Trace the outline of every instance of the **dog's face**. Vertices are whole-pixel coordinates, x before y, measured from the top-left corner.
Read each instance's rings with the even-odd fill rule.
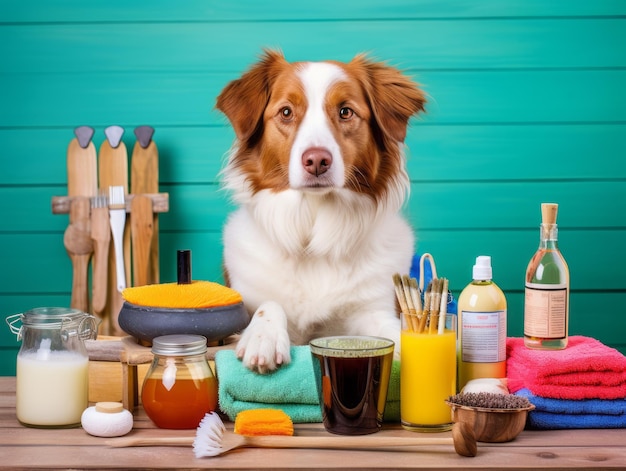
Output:
[[[330,62],[312,62],[288,63],[280,53],[270,51],[243,76],[227,85],[218,98],[217,106],[231,121],[238,139],[237,151],[233,153],[229,165],[245,177],[253,194],[262,190],[282,191],[287,188],[322,193],[338,188],[345,188],[377,198],[404,172],[403,163],[398,147],[404,139],[409,118],[424,108],[424,96],[414,83],[396,69],[358,56],[348,63]]]

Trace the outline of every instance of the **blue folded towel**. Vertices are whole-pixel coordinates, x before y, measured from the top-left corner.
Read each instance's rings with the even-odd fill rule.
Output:
[[[525,397],[535,406],[535,410],[529,412],[528,419],[529,427],[537,429],[571,429],[594,428],[626,428],[626,399],[615,399],[611,400],[595,399],[572,400],[566,399],[553,399],[534,395],[527,389],[521,389],[514,394]]]
[[[262,375],[251,371],[245,367],[232,350],[220,350],[214,355],[219,387],[219,404],[221,411],[234,421],[238,413],[245,410],[264,408],[282,409],[294,423],[322,422],[322,418],[312,360],[309,346],[291,346],[291,363],[282,366],[272,373]],[[392,369],[385,414],[385,421],[399,421],[399,362],[394,362]]]

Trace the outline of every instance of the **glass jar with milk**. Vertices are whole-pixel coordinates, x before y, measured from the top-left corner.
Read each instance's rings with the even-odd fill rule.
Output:
[[[43,428],[65,428],[80,426],[82,412],[88,407],[88,356],[84,341],[88,339],[95,339],[97,334],[97,325],[95,317],[75,309],[52,307],[34,308],[26,312],[9,316],[6,320],[11,330],[23,342],[17,356],[16,381],[16,412],[19,422],[27,426]],[[22,325],[18,327],[20,320]]]

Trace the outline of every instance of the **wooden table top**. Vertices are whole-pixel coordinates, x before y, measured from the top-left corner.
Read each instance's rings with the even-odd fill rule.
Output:
[[[244,470],[261,469],[284,470],[343,470],[347,469],[370,470],[425,469],[484,470],[521,469],[626,469],[626,429],[598,430],[523,431],[513,442],[499,444],[478,443],[478,456],[470,458],[457,455],[451,446],[436,446],[356,451],[332,450],[240,449],[219,457],[196,459],[190,447],[157,447],[111,448],[105,444],[106,439],[90,436],[80,428],[47,430],[24,427],[17,422],[15,414],[15,377],[0,377],[0,469],[179,469],[231,469]],[[135,414],[134,430],[127,436],[193,436],[196,431],[176,431],[156,429],[140,408]],[[296,424],[296,435],[314,436],[328,435],[321,424]],[[399,436],[416,435],[394,424],[385,426],[377,435],[384,436]],[[436,436],[451,436],[449,431]],[[232,430],[232,422],[226,425]]]

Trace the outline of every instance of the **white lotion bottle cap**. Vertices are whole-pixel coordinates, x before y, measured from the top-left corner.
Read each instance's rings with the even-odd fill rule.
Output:
[[[473,279],[476,280],[486,281],[492,279],[492,275],[491,256],[478,256],[476,259],[476,263],[473,267]]]

